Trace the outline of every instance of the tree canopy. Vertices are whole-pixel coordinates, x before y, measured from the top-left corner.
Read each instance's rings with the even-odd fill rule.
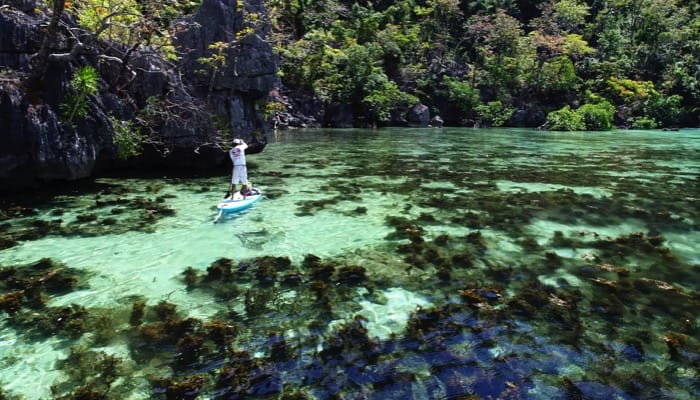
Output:
[[[356,105],[366,105],[376,98],[417,99],[435,110],[451,115],[453,124],[484,120],[479,117],[492,103],[506,109],[542,110],[547,113],[583,108],[588,117],[582,119],[584,129],[609,129],[612,118],[620,125],[632,126],[635,120],[652,121],[654,126],[663,127],[698,125],[700,98],[700,7],[697,3],[674,0],[479,0],[469,1],[439,0],[361,1],[329,0],[315,2],[303,0],[269,0],[275,38],[282,60],[283,83],[290,88],[311,91],[328,104],[340,102]],[[356,107],[356,111],[380,123],[386,122],[390,115],[371,107]],[[605,118],[593,118],[594,110],[603,112]]]

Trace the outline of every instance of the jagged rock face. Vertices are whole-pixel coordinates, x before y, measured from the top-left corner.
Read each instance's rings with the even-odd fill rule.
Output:
[[[176,45],[180,48],[191,50],[182,55],[182,66],[188,77],[195,83],[203,97],[209,96],[209,101],[213,109],[220,115],[225,117],[235,136],[246,138],[249,142],[259,146],[264,138],[254,135],[254,131],[267,133],[270,128],[266,122],[260,119],[259,102],[266,98],[269,92],[280,85],[278,75],[279,61],[270,44],[266,42],[256,33],[237,38],[235,34],[245,28],[244,14],[236,11],[238,7],[238,0],[204,0],[195,15],[188,19],[192,28],[178,35]],[[206,68],[198,59],[212,55],[208,45],[217,42],[229,43],[229,47],[225,54],[226,64],[214,75],[209,71],[202,73]],[[266,12],[262,0],[246,1],[248,12],[262,14]],[[211,86],[211,93],[207,92]],[[266,33],[264,28],[261,34]]]
[[[41,101],[29,101],[20,80],[28,71],[31,56],[38,48],[42,39],[41,33],[43,18],[35,10],[39,5],[32,0],[4,1],[0,16],[0,104],[0,191],[9,191],[35,186],[40,181],[59,179],[76,179],[89,176],[96,164],[98,157],[113,154],[116,150],[112,142],[112,131],[104,128],[110,124],[102,106],[97,102],[89,104],[90,114],[73,125],[60,121],[58,107],[63,96],[63,89],[69,80],[72,66],[52,65],[46,72],[46,85]],[[65,45],[65,41],[59,39],[57,46]]]
[[[90,176],[101,153],[113,151],[111,133],[103,127],[108,123],[106,115],[101,112],[96,112],[89,117],[79,121],[75,129],[60,121],[53,108],[45,104],[23,104],[23,95],[19,89],[5,86],[0,91],[0,140],[3,144],[0,148],[0,179],[4,190],[15,190],[36,184],[35,180],[74,179]]]
[[[430,113],[428,107],[423,104],[419,103],[412,106],[407,113],[406,117],[409,126],[414,127],[427,127],[430,121]]]
[[[38,47],[41,39],[37,30],[32,27],[38,22],[36,17],[24,12],[28,7],[27,3],[32,3],[26,1],[22,2],[12,2],[0,12],[0,67],[16,69],[26,67],[29,61],[29,56],[33,50]]]
[[[540,126],[546,122],[546,112],[534,106],[529,106],[525,105],[515,111],[510,119],[509,124],[520,127],[536,127]]]
[[[118,63],[99,62],[89,55],[64,64],[52,64],[47,72],[44,89],[40,99],[28,97],[20,83],[29,70],[29,61],[40,45],[46,16],[36,12],[44,7],[39,0],[4,0],[0,16],[0,150],[0,192],[34,186],[47,181],[89,177],[102,168],[150,166],[165,168],[209,168],[229,162],[224,150],[210,144],[215,133],[207,104],[227,119],[231,135],[244,138],[252,145],[249,153],[262,150],[266,143],[265,135],[269,129],[258,108],[270,91],[279,85],[278,62],[271,46],[254,33],[232,45],[228,56],[231,61],[216,79],[212,93],[208,92],[208,76],[198,73],[202,68],[197,59],[211,55],[207,46],[214,41],[233,41],[244,23],[241,13],[236,13],[236,0],[204,0],[199,10],[187,22],[196,22],[180,33],[176,44],[190,50],[176,66],[149,52],[136,52],[129,60],[133,73],[127,75]],[[126,161],[118,160],[113,120],[132,120],[146,107],[150,99],[158,99],[175,111],[176,118],[156,118],[149,132],[168,156],[156,155],[152,148],[145,149],[143,156]],[[71,76],[78,67],[87,64],[95,66],[100,76],[99,93],[89,99],[89,114],[71,124],[61,121],[59,107],[68,92]],[[54,45],[55,52],[68,52],[70,43],[63,34]],[[265,13],[264,7],[261,1],[246,2],[251,11]],[[124,53],[114,52],[117,46],[101,48],[108,56],[119,57]],[[63,23],[76,23],[73,19],[64,15]]]

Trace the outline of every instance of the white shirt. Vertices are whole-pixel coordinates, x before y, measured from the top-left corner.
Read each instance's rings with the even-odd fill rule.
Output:
[[[248,145],[244,143],[238,145],[234,147],[230,150],[230,157],[234,165],[246,165],[245,155],[245,151],[248,147]]]

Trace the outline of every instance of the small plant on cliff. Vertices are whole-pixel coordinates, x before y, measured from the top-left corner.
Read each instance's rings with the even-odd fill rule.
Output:
[[[60,108],[64,115],[66,122],[71,123],[74,117],[82,118],[86,115],[88,107],[86,99],[88,95],[94,95],[97,91],[98,76],[96,70],[91,66],[84,66],[76,70],[71,81],[71,87],[73,91],[66,96],[66,102],[61,104]]]
[[[230,47],[230,43],[221,42],[220,41],[209,44],[208,49],[213,53],[208,57],[202,57],[198,59],[198,62],[206,68],[198,71],[202,74],[210,73],[210,78],[207,96],[210,96],[214,86],[214,84],[219,73],[226,65],[227,61],[227,53]]]
[[[278,101],[268,101],[263,104],[262,109],[262,118],[267,121],[269,121],[273,118],[278,114],[286,111],[286,108],[284,104]]]
[[[114,132],[114,139],[118,147],[118,156],[122,159],[127,159],[139,155],[141,151],[145,138],[136,124],[131,121],[122,121],[110,115],[110,119]]]

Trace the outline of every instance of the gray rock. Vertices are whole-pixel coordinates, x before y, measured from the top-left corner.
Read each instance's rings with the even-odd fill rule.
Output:
[[[443,119],[438,115],[437,115],[432,118],[431,118],[429,126],[432,127],[438,128],[442,128],[444,123]]]
[[[430,119],[430,113],[428,107],[423,104],[419,103],[412,106],[408,111],[406,115],[407,124],[411,127],[427,127],[429,123]]]

